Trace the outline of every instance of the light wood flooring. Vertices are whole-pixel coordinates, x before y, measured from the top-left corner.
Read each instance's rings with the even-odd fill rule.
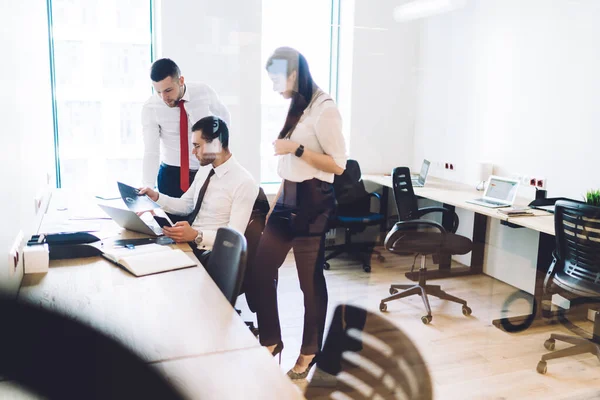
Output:
[[[566,399],[571,400],[600,399],[600,362],[594,355],[582,355],[549,361],[547,375],[540,375],[535,370],[541,355],[547,352],[542,345],[551,332],[572,333],[559,325],[540,327],[516,334],[503,333],[491,324],[492,320],[502,316],[523,314],[530,306],[526,300],[517,301],[505,310],[504,300],[517,289],[485,275],[437,280],[431,284],[440,284],[446,292],[467,300],[474,313],[469,317],[462,316],[460,305],[429,297],[434,320],[428,325],[424,325],[419,318],[425,314],[421,298],[414,296],[388,303],[388,311],[384,314],[413,339],[428,364],[433,381],[436,399]],[[410,269],[414,257],[397,257],[383,250],[386,259],[383,263],[372,258],[372,273],[364,273],[359,262],[348,259],[333,260],[329,271],[325,271],[329,293],[329,319],[336,305],[343,303],[358,305],[378,313],[380,299],[387,297],[390,283],[411,283],[403,274]],[[293,366],[299,352],[303,320],[303,304],[293,258],[291,253],[280,270],[279,302],[284,344],[281,369],[285,372]],[[240,301],[246,320],[250,314]],[[557,342],[556,350],[568,346]],[[302,389],[307,385],[305,381],[297,385]],[[591,332],[591,323],[585,328]]]

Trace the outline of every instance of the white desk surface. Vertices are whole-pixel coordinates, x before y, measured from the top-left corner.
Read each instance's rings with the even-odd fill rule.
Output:
[[[495,209],[465,202],[482,196],[483,192],[476,190],[473,186],[429,176],[424,187],[420,188],[414,188],[415,195],[419,196],[491,217],[497,219],[502,220],[540,232],[554,235],[554,218],[553,214],[540,210],[531,210],[536,216],[508,217],[500,213]],[[392,189],[392,177],[388,175],[372,175],[364,174],[361,179],[370,181]],[[515,202],[515,207],[525,207],[531,200],[518,197]]]
[[[185,391],[190,398],[303,398],[298,390],[285,376],[276,363],[259,344],[240,317],[222,294],[203,267],[199,266],[142,277],[136,277],[100,257],[51,261],[48,274],[25,274],[18,296],[20,301],[29,302],[69,316],[86,323],[121,342],[138,354],[141,358],[162,370]],[[65,212],[62,206],[55,205],[64,199],[57,195],[56,201],[52,201],[48,210],[49,221],[60,221],[55,214]],[[13,390],[8,384],[0,385],[0,397]],[[112,221],[106,220],[101,222],[112,232],[115,228]],[[188,255],[198,263],[186,243],[181,248],[188,251]]]

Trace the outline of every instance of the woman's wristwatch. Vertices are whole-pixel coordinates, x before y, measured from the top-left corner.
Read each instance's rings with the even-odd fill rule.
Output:
[[[295,152],[295,156],[300,157],[303,155],[304,151],[304,147],[303,145],[299,145]]]

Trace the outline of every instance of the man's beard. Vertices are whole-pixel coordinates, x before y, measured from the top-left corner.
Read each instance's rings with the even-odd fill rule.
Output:
[[[205,166],[211,164],[216,160],[217,156],[215,153],[211,153],[213,154],[205,154],[199,161],[201,166]]]

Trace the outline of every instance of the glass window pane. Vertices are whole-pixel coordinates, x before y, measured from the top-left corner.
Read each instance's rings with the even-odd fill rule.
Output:
[[[115,188],[117,180],[138,184],[141,180],[143,141],[141,127],[141,105],[152,93],[148,77],[148,69],[151,62],[151,23],[150,0],[53,0],[52,4],[59,150],[62,187],[101,191]]]

